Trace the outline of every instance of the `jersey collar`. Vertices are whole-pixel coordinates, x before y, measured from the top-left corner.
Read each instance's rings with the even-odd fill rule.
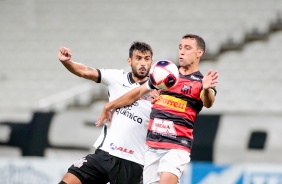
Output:
[[[128,75],[128,80],[130,84],[132,84],[136,83],[132,76],[132,72],[129,72]],[[145,81],[139,82],[140,85],[144,84],[147,80]]]

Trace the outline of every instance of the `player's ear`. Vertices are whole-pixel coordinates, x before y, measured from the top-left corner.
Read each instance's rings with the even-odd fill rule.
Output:
[[[202,57],[204,53],[203,49],[198,49],[198,52],[197,50],[198,57]]]
[[[127,58],[129,59],[127,61],[129,66],[131,66],[131,58]]]

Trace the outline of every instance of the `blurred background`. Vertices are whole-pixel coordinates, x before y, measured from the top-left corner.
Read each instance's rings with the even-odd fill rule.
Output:
[[[189,0],[117,0],[35,0],[0,0],[0,181],[4,184],[58,183],[71,164],[79,158],[94,151],[92,146],[101,130],[93,125],[107,100],[107,90],[105,86],[75,76],[66,70],[57,58],[59,46],[65,46],[72,50],[73,60],[95,68],[119,68],[128,70],[127,61],[130,46],[133,41],[142,41],[150,44],[154,52],[153,60],[167,59],[177,63],[178,44],[183,35],[188,33],[200,35],[205,39],[207,47],[206,53],[200,64],[200,71],[204,74],[210,69],[217,70],[219,74],[218,92],[214,106],[210,109],[204,109],[195,123],[195,141],[191,157],[192,161],[186,169],[181,182],[187,184],[201,183],[224,184],[282,184],[282,178],[282,63],[282,0],[199,0],[195,1]]]

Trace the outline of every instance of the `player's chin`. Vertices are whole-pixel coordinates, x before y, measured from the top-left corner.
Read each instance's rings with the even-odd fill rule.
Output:
[[[146,77],[148,74],[148,72],[146,71],[139,71],[138,74],[140,77]]]

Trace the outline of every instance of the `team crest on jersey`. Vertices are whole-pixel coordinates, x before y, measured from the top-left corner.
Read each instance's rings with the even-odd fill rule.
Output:
[[[84,164],[82,163],[86,162],[88,161],[84,158],[80,158],[80,159],[76,161],[73,165],[75,166],[73,167],[77,167],[79,168]]]
[[[182,93],[186,95],[191,94],[192,86],[187,86],[189,85],[184,84],[181,90]]]

